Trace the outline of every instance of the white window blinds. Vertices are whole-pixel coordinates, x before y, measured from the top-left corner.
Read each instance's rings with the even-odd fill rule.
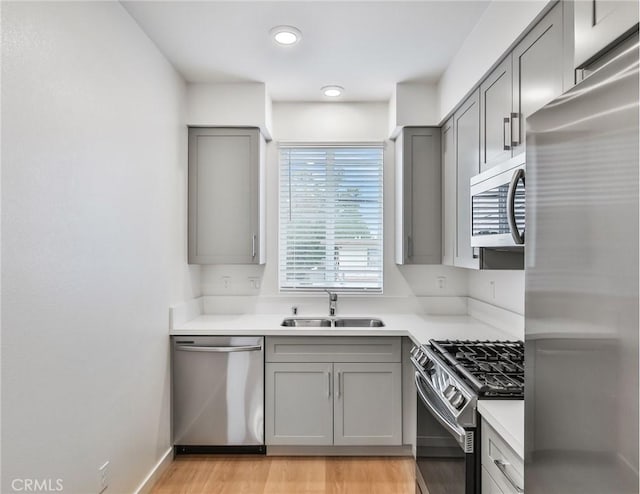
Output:
[[[321,289],[382,292],[383,277],[383,145],[290,145],[280,144],[280,237],[279,254],[280,288],[284,290]]]

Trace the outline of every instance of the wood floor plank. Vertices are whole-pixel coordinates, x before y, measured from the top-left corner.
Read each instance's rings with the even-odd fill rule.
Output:
[[[279,457],[249,456],[230,457],[197,455],[177,457],[152,490],[152,494],[413,494],[415,490],[414,460],[410,458],[362,457]]]

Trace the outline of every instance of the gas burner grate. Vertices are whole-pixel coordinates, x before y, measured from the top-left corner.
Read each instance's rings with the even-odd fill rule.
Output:
[[[432,340],[431,345],[482,398],[507,398],[522,399],[524,392],[524,346],[522,341],[498,341]]]

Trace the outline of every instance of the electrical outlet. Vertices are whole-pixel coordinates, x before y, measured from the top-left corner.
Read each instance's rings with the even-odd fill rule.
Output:
[[[100,494],[105,491],[108,487],[109,481],[108,469],[109,465],[109,461],[106,461],[103,465],[99,467],[98,472],[98,494]]]
[[[227,289],[229,289],[231,284],[231,277],[229,276],[223,276],[222,279],[224,288]]]
[[[446,288],[446,277],[444,276],[439,276],[437,277],[438,287],[439,289],[443,289]]]

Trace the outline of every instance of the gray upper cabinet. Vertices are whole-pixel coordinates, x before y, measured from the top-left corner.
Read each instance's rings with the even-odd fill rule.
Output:
[[[452,266],[454,265],[456,230],[456,169],[455,146],[453,122],[453,116],[443,126],[441,130],[442,134],[442,142],[441,146],[442,154],[442,264]]]
[[[441,154],[440,147],[441,133],[439,127],[408,127],[403,129],[396,142],[396,264],[441,264],[441,249]]]
[[[480,95],[477,89],[460,107],[454,114],[453,118],[456,165],[456,233],[454,259],[455,266],[475,269],[479,269],[479,259],[474,254],[471,245],[471,213],[470,190],[470,179],[479,173],[480,165],[479,151],[480,147]]]
[[[483,171],[511,157],[509,130],[509,120],[513,109],[512,90],[512,61],[511,56],[507,56],[485,80],[480,86],[481,112],[481,164],[480,171]]]
[[[639,5],[637,0],[618,1],[614,0],[583,0],[574,2],[574,16],[575,46],[574,67],[577,68],[582,66],[598,55],[621,36],[634,27],[639,22]]]
[[[514,156],[525,151],[524,147],[525,127],[526,118],[563,92],[564,61],[562,48],[563,44],[562,5],[559,3],[537,24],[515,48],[512,52],[513,78],[513,110],[511,126],[512,154]]]
[[[563,35],[563,16],[562,3],[559,2],[542,18],[480,85],[481,117],[481,151],[480,155],[482,172],[524,151],[525,119],[531,114],[562,93],[565,70]]]
[[[265,142],[257,128],[189,128],[189,264],[264,264],[264,150]]]

